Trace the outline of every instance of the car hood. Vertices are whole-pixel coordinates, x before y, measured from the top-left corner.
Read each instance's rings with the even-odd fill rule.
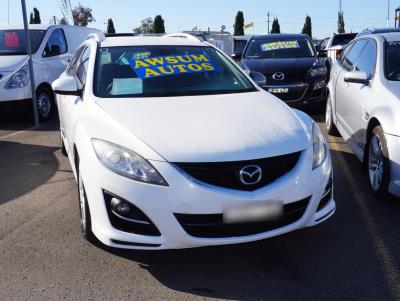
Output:
[[[301,58],[279,59],[248,59],[244,58],[243,63],[252,71],[256,71],[264,74],[267,78],[267,82],[274,82],[278,85],[281,81],[277,81],[272,78],[272,75],[277,72],[282,72],[285,74],[285,78],[283,82],[300,80],[303,80],[307,73],[317,61],[317,57],[312,57],[310,58]]]
[[[98,100],[97,104],[116,121],[149,146],[169,162],[203,162],[236,161],[270,157],[301,151],[309,146],[309,137],[305,126],[291,109],[273,96],[265,92],[257,92],[220,95],[204,96],[122,99],[106,99]]]
[[[13,72],[17,70],[18,68],[22,66],[27,59],[27,55],[0,55],[0,71],[9,72]]]

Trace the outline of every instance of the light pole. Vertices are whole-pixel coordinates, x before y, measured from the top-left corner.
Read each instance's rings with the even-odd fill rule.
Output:
[[[389,22],[390,18],[390,0],[388,0],[387,7],[387,23],[386,25],[389,29],[390,25],[390,20]]]
[[[10,0],[8,0],[8,25],[10,25]]]
[[[28,27],[28,24],[26,10],[26,5],[25,0],[21,0],[22,11],[23,15],[24,28],[25,36],[26,48],[28,56],[28,62],[31,88],[33,105],[34,117],[35,126],[38,126],[39,124],[38,109],[37,105],[36,88],[35,84],[33,68],[32,55],[30,39]]]

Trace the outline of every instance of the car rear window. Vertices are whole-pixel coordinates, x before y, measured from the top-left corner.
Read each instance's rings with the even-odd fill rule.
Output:
[[[279,37],[279,38],[251,39],[244,55],[245,58],[251,58],[255,59],[260,58],[296,58],[311,57],[315,56],[315,52],[311,40],[304,38],[283,38]]]
[[[351,42],[356,36],[358,34],[340,34],[342,35],[338,35],[334,36],[332,43],[332,46],[344,46]]]

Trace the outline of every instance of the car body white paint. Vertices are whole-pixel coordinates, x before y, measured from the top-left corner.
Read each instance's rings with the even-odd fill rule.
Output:
[[[399,116],[400,108],[400,82],[388,81],[385,76],[384,47],[385,41],[400,41],[400,33],[388,33],[386,34],[365,35],[352,41],[352,44],[361,39],[368,39],[376,42],[377,48],[377,60],[373,77],[368,85],[364,85],[355,83],[347,83],[343,81],[344,74],[348,71],[342,67],[339,61],[335,63],[332,68],[331,79],[328,85],[328,89],[331,96],[332,102],[333,121],[340,133],[360,160],[364,161],[365,150],[368,140],[368,129],[375,122],[379,123],[383,128],[387,142],[391,166],[391,182],[389,186],[389,192],[400,197],[400,120]],[[343,91],[348,90],[346,99],[342,99],[336,94],[339,86]],[[338,106],[338,101],[343,103],[342,107]]]
[[[111,247],[139,249],[163,249],[195,247],[250,242],[275,236],[306,227],[317,225],[332,216],[335,210],[333,196],[322,210],[316,211],[332,173],[331,159],[329,152],[321,165],[313,170],[313,120],[301,111],[292,110],[277,98],[263,90],[238,94],[122,99],[100,99],[93,94],[95,55],[98,45],[93,38],[83,43],[91,49],[86,86],[83,92],[83,100],[77,96],[57,95],[61,125],[61,136],[66,146],[73,171],[77,175],[75,149],[79,156],[79,170],[84,182],[90,210],[93,234],[103,243]],[[303,216],[291,225],[254,235],[224,238],[198,238],[188,235],[174,217],[173,213],[208,214],[220,214],[227,205],[239,205],[277,200],[288,204],[308,197],[312,197]],[[195,181],[178,169],[170,162],[208,162],[248,160],[297,152],[302,151],[301,159],[292,171],[270,184],[252,192],[229,189],[208,185]],[[148,160],[158,171],[170,186],[159,186],[141,183],[119,175],[106,168],[97,157],[91,141],[92,138],[105,140],[131,150]],[[102,190],[109,191],[133,204],[144,212],[161,232],[161,236],[154,237],[123,232],[113,228],[108,217]],[[148,44],[153,45],[183,45],[210,46],[203,43],[173,38],[119,38],[106,38],[101,44],[105,47]],[[152,244],[156,246],[118,244],[114,241],[138,244]],[[60,80],[67,76],[63,73]],[[59,84],[57,80],[52,88]]]

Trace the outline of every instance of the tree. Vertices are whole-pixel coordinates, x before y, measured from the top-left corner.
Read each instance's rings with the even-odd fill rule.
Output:
[[[153,27],[153,32],[156,33],[161,33],[159,34],[165,33],[165,28],[164,21],[161,15],[157,15],[154,20]]]
[[[116,33],[116,32],[113,21],[110,17],[108,20],[107,31],[107,33],[111,34]]]
[[[243,36],[244,34],[244,15],[242,11],[238,11],[235,19],[234,30],[234,35],[237,36]]]
[[[278,18],[274,18],[272,25],[271,34],[279,34],[280,32],[280,27],[279,23]]]
[[[74,8],[72,12],[73,17],[74,21],[74,24],[77,25],[85,27],[90,23],[96,21],[93,16],[92,13],[92,9],[88,7],[84,7],[84,6],[80,4]]]
[[[304,26],[302,32],[303,34],[307,34],[311,39],[312,37],[312,24],[311,17],[307,15],[306,17]]]
[[[338,33],[345,33],[345,25],[344,18],[344,14],[342,11],[338,13]]]
[[[40,12],[39,11],[35,6],[33,9],[33,12],[30,13],[30,24],[41,24]]]
[[[141,21],[141,26],[138,27],[133,29],[134,32],[140,34],[153,33],[153,23],[154,23],[152,18],[147,18]]]

